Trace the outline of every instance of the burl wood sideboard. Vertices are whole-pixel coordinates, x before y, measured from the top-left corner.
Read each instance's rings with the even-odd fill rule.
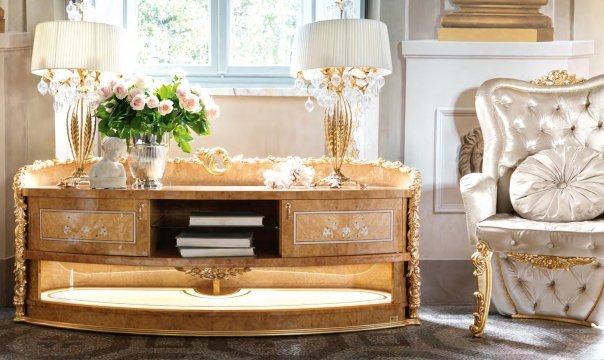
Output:
[[[347,175],[368,185],[366,189],[293,188],[285,190],[272,190],[263,186],[262,172],[272,167],[277,158],[233,160],[231,169],[221,176],[210,175],[195,158],[169,160],[161,190],[111,190],[60,188],[55,185],[57,180],[72,173],[73,165],[54,161],[39,162],[22,168],[15,177],[16,252],[15,291],[16,321],[57,327],[122,333],[217,336],[280,335],[356,331],[419,324],[420,293],[418,215],[421,179],[417,171],[401,164],[381,161],[346,164],[342,169]],[[205,258],[182,258],[175,247],[175,236],[187,229],[190,212],[203,211],[251,211],[264,215],[264,227],[253,228],[255,257]],[[329,173],[330,165],[326,159],[308,160],[319,178]]]

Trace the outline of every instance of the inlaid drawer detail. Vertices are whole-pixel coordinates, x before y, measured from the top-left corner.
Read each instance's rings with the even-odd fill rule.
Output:
[[[115,199],[99,199],[47,198],[29,197],[29,213],[32,214],[29,225],[29,248],[33,250],[86,254],[117,255],[148,256],[150,251],[149,208],[149,200]]]
[[[335,200],[331,201],[313,200],[300,200],[282,201],[281,208],[281,226],[280,249],[282,257],[326,256],[368,254],[403,252],[404,237],[402,226],[406,220],[404,216],[406,205],[402,199],[362,199],[360,200]]]
[[[374,211],[349,211],[339,212],[335,211],[313,212],[306,212],[302,211],[294,213],[294,244],[317,243],[358,242],[370,242],[393,241],[394,231],[394,210],[376,210]]]
[[[83,242],[126,243],[132,244],[136,242],[135,236],[136,230],[135,212],[87,211],[80,210],[74,211],[47,209],[40,209],[40,240],[72,241],[75,240]]]

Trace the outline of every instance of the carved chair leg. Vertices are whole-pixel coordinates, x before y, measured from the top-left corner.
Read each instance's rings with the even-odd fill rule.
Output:
[[[476,245],[477,250],[472,256],[472,260],[474,267],[474,275],[477,279],[477,290],[474,294],[476,301],[476,312],[473,313],[474,318],[474,322],[469,329],[473,336],[478,337],[482,336],[487,319],[489,310],[491,297],[492,275],[491,261],[492,253],[485,242],[479,241]]]

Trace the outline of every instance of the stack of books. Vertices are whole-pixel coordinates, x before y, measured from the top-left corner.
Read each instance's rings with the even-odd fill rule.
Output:
[[[176,244],[182,257],[227,257],[250,256],[254,256],[254,249],[252,245],[253,232],[247,232],[208,233],[195,232],[183,232],[176,236]]]
[[[189,226],[230,226],[234,227],[251,226],[263,226],[263,216],[253,212],[200,212],[191,213],[189,221]]]
[[[182,257],[229,257],[254,256],[253,237],[253,231],[242,231],[240,227],[252,227],[263,226],[263,216],[252,212],[193,212],[190,217],[189,222],[190,229],[176,236],[176,245]],[[223,227],[225,231],[215,232],[208,232],[194,227]]]

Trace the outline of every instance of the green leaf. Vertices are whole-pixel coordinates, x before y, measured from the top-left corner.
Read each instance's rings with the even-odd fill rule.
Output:
[[[180,141],[179,146],[184,152],[189,153],[190,153],[192,149],[190,143],[186,142],[181,142]]]

